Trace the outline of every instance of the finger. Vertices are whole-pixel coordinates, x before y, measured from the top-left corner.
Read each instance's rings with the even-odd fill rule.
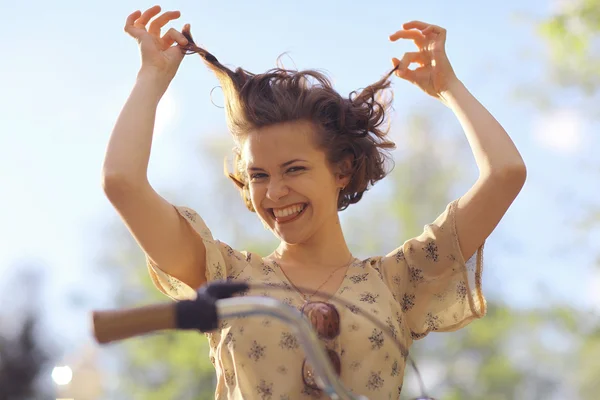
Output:
[[[422,21],[411,21],[403,24],[403,29],[414,29],[423,30],[432,24],[429,24]]]
[[[434,25],[429,25],[428,27],[422,30],[423,34],[423,35],[427,35],[430,33],[435,33],[439,35],[439,34],[446,33],[446,30],[440,26]]]
[[[141,15],[141,10],[137,10],[131,14],[127,17],[124,29],[124,31],[131,34],[131,31],[134,27],[134,23]]]
[[[170,11],[164,13],[160,16],[152,21],[150,24],[148,31],[150,33],[157,36],[160,36],[160,29],[170,21],[174,20],[180,17],[181,15],[180,11]]]
[[[127,17],[125,26],[132,26],[137,19],[141,16],[141,12],[140,10],[136,10]]]
[[[398,72],[400,61],[399,59],[394,57],[393,59],[392,57],[392,63],[394,67],[394,71],[395,75],[399,76]]]
[[[399,72],[398,76],[401,78],[406,80],[412,83],[415,83],[417,79],[417,73],[422,69],[426,67],[420,67],[414,70],[407,69],[403,71]]]
[[[176,41],[178,45],[182,46],[186,46],[188,43],[188,41],[182,33],[178,31],[173,28],[170,28],[161,40],[164,50],[172,46]]]
[[[422,66],[414,70],[407,68],[400,69],[401,63],[402,65],[402,60],[396,59],[398,58],[394,58],[393,57],[392,62],[395,67],[395,75],[401,78],[409,81],[414,83],[416,81],[416,77],[417,71],[421,70],[422,69],[426,67]]]
[[[167,49],[173,45],[174,42],[175,44],[175,39],[171,36],[170,35],[168,36],[165,34],[161,39],[161,46],[163,50]]]
[[[392,59],[394,66],[398,71],[402,71],[408,69],[411,64],[416,63],[423,65],[427,65],[427,62],[425,54],[421,52],[408,52],[404,54],[402,59],[400,60],[396,58]]]
[[[422,31],[423,36],[427,36],[431,34],[434,34],[438,36],[443,35],[445,35],[446,31],[445,29],[435,25],[430,25]]]
[[[161,7],[157,5],[150,8],[145,11],[142,14],[135,22],[135,24],[139,25],[144,26],[148,23],[150,19],[157,15],[161,11]]]
[[[434,32],[434,27],[432,26],[430,26],[426,28],[422,31],[423,36],[424,35],[426,35],[430,33]]]
[[[425,36],[420,31],[416,30],[400,30],[389,36],[390,41],[396,41],[400,39],[408,39],[416,41],[425,39]]]

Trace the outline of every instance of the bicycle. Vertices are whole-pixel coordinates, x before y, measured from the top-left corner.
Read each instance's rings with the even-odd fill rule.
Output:
[[[369,400],[367,397],[353,393],[344,386],[332,367],[315,331],[310,325],[304,314],[297,309],[270,297],[248,296],[232,297],[255,288],[264,288],[264,286],[233,282],[216,281],[203,286],[199,291],[196,299],[117,310],[92,311],[94,337],[99,344],[106,344],[164,330],[198,330],[202,332],[208,332],[217,328],[220,320],[254,315],[271,316],[288,324],[295,332],[315,373],[315,379],[323,392],[334,400]],[[421,396],[411,400],[435,400],[425,394],[424,384],[414,361],[408,356],[406,357],[417,376],[421,391]],[[375,324],[381,326],[377,320],[364,313],[363,314]],[[407,350],[398,342],[400,348],[408,354]],[[342,299],[336,298],[338,302],[345,303]]]

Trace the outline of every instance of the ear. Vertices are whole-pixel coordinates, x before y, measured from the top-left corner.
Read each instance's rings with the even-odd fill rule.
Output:
[[[352,156],[348,156],[338,163],[336,170],[336,183],[340,188],[344,188],[350,183],[352,176]]]

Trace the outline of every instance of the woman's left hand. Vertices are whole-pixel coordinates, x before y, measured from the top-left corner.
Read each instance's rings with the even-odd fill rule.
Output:
[[[419,21],[413,21],[403,24],[403,29],[389,36],[390,41],[401,39],[413,40],[419,51],[405,53],[402,59],[393,58],[392,62],[396,70],[394,74],[416,85],[429,94],[442,100],[442,93],[450,88],[451,84],[458,81],[445,51],[446,29]],[[409,68],[413,62],[420,65],[414,70]]]

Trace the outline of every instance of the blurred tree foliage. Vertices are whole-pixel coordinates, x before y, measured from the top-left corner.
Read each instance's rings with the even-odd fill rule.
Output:
[[[11,324],[14,330],[8,334],[4,332],[0,333],[0,400],[21,400],[51,398],[52,395],[39,386],[39,382],[43,374],[49,374],[49,365],[51,357],[48,351],[40,341],[38,331],[40,315],[39,311],[29,308],[22,311],[21,319],[18,324]]]
[[[585,103],[592,107],[591,117],[600,117],[598,98],[600,94],[600,0],[572,0],[561,2],[557,12],[539,25],[539,32],[550,48],[550,70],[554,81],[559,88],[574,89],[583,95]],[[567,372],[575,387],[580,399],[597,399],[600,392],[600,340],[600,318],[592,312],[565,310],[562,315],[571,319],[570,333],[577,338],[573,351],[571,368]],[[587,216],[585,229],[589,231],[600,225],[600,206],[596,206]],[[596,263],[600,268],[600,255]]]
[[[540,24],[539,31],[549,45],[553,77],[556,82],[563,86],[580,88],[587,96],[597,94],[600,84],[600,0],[570,0],[558,3],[561,5],[559,11]]]
[[[56,349],[52,348],[43,335],[43,306],[39,294],[44,279],[40,271],[44,266],[38,265],[33,266],[19,264],[14,266],[17,273],[7,286],[6,290],[2,290],[4,308],[1,309],[0,320],[0,400],[6,400],[55,399],[54,393],[48,384],[52,365],[57,357]]]

